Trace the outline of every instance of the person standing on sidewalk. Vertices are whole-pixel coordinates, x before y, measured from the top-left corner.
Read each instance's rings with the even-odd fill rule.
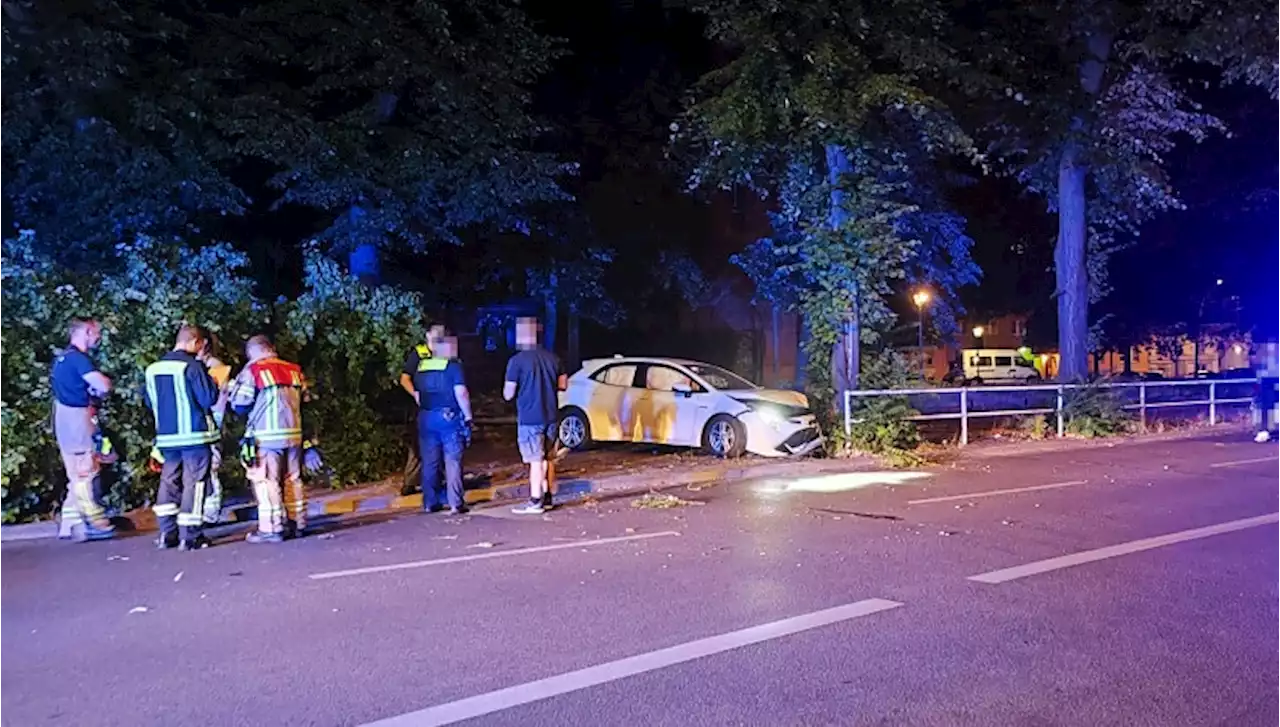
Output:
[[[88,355],[101,342],[101,328],[96,320],[76,318],[69,326],[69,346],[56,354],[51,370],[51,386],[53,397],[53,428],[68,480],[68,488],[60,514],[59,537],[72,539],[78,542],[107,539],[114,535],[114,528],[98,498],[99,464],[96,455],[95,437],[99,435],[96,415],[95,400],[107,395],[112,389],[112,381],[99,371]]]
[[[516,321],[516,343],[520,351],[509,360],[506,371],[503,393],[505,401],[515,399],[517,411],[517,439],[522,461],[530,467],[530,501],[526,504],[515,508],[514,512],[522,514],[541,514],[553,506],[554,471],[551,461],[558,425],[558,392],[567,388],[567,378],[557,357],[538,344],[540,326],[536,318],[524,317]]]
[[[249,543],[280,543],[286,536],[301,537],[305,532],[307,509],[302,478],[303,443],[301,406],[307,397],[307,385],[299,365],[280,359],[267,336],[257,334],[246,342],[246,352],[249,362],[230,385],[228,396],[230,405],[237,414],[247,417],[242,456],[258,505],[258,529],[245,537]]]
[[[213,419],[213,409],[219,397],[218,389],[206,368],[196,357],[205,345],[201,330],[194,325],[183,325],[179,330],[173,350],[145,370],[145,400],[154,417],[156,431],[155,446],[163,457],[157,501],[153,508],[161,532],[156,544],[162,549],[177,547],[182,550],[194,550],[210,545],[202,532],[205,498],[209,495],[211,448],[219,438]]]
[[[451,515],[466,513],[462,466],[463,451],[470,444],[472,429],[472,408],[461,364],[457,359],[457,340],[452,337],[442,337],[433,342],[433,356],[420,360],[413,377],[413,394],[418,407],[419,450],[421,455],[421,482],[424,512],[435,512],[443,509],[439,492],[440,468],[442,458],[447,488],[447,499]]]
[[[414,397],[415,393],[413,379],[423,362],[431,358],[433,349],[444,335],[445,327],[439,324],[433,324],[428,330],[426,343],[416,345],[407,355],[399,381],[400,385],[410,397]],[[420,490],[422,473],[416,419],[417,406],[411,419],[412,429],[407,448],[407,457],[402,486],[400,492],[401,496],[408,496]]]

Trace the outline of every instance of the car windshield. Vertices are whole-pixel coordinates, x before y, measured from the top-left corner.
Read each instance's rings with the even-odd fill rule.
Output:
[[[761,387],[732,372],[722,368],[705,364],[690,364],[685,366],[712,387],[719,390],[733,390],[756,389]]]

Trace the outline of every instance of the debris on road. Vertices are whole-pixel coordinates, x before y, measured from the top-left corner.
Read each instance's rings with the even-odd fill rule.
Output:
[[[459,536],[457,535],[438,535],[431,538],[434,540],[457,540]]]
[[[180,571],[173,577],[173,582],[176,583],[180,581],[183,577],[185,571]]]
[[[333,539],[337,536],[332,533],[325,533],[316,537],[321,540],[329,540]]]
[[[631,506],[635,508],[668,509],[681,507],[689,505],[701,505],[706,504],[698,501],[688,500],[669,494],[650,492],[632,501]]]
[[[144,606],[135,606],[128,612],[131,614],[141,613],[145,613],[149,611],[148,607]]]
[[[496,543],[489,541],[482,541],[468,546],[466,547],[471,548],[492,548],[496,546]]]
[[[107,557],[107,561],[128,561],[130,557],[119,555],[111,555]]]

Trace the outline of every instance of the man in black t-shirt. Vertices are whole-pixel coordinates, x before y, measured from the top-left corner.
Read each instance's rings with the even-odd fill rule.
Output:
[[[553,471],[549,462],[558,427],[558,392],[566,388],[567,380],[557,356],[538,345],[539,324],[536,318],[519,318],[516,324],[517,347],[521,350],[510,359],[506,371],[503,394],[505,400],[516,402],[518,444],[523,462],[530,466],[530,501],[525,505],[515,508],[514,512],[524,514],[541,514],[552,506]]]
[[[55,355],[50,380],[53,397],[53,422],[55,435],[68,479],[68,491],[60,514],[59,537],[71,538],[80,542],[110,538],[114,533],[114,529],[98,499],[99,466],[96,455],[97,444],[95,439],[99,434],[95,405],[97,400],[111,391],[111,380],[100,372],[87,354],[101,342],[101,328],[97,321],[89,319],[75,319],[69,327],[69,346]]]

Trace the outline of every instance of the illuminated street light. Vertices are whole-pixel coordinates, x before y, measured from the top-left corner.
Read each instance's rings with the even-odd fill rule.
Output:
[[[928,291],[924,290],[919,290],[912,295],[912,300],[918,309],[922,309],[929,301],[931,297]]]
[[[982,338],[985,332],[984,326],[979,325],[973,327],[972,332],[974,337],[978,339]]]
[[[925,306],[929,301],[931,296],[927,290],[921,289],[913,293],[911,298],[918,311],[918,350],[919,354],[921,379],[925,380],[925,355],[923,343],[923,330],[925,315]]]
[[[1216,285],[1219,286],[1223,285],[1223,279],[1219,278],[1217,279],[1216,280]]]

